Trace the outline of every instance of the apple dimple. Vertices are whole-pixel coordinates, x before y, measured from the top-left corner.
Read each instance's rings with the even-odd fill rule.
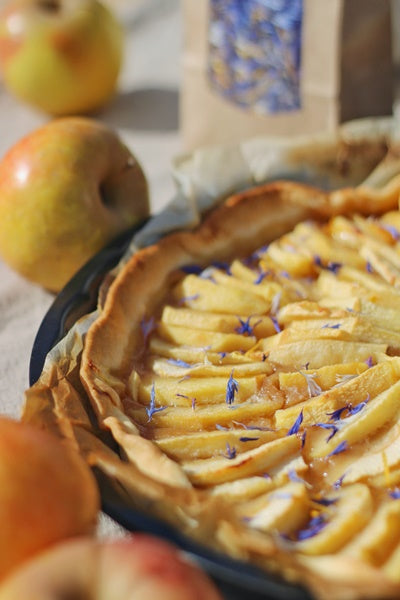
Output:
[[[126,212],[127,204],[129,202],[135,203],[135,198],[143,196],[147,187],[147,183],[140,166],[135,157],[126,149],[124,145],[119,144],[116,150],[120,154],[119,161],[115,160],[116,165],[110,165],[110,168],[98,185],[98,192],[103,207],[108,211],[119,217]]]
[[[113,210],[115,207],[115,200],[113,196],[113,192],[112,187],[107,181],[105,181],[99,184],[99,193],[102,204],[108,209]]]
[[[62,4],[60,0],[37,0],[37,5],[38,7],[46,12],[51,13],[59,13],[62,7]]]

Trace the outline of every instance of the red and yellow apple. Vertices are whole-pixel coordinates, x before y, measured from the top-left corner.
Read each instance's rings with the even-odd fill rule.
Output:
[[[74,117],[66,117],[53,120],[19,140],[6,154],[0,162],[0,255],[6,263],[25,277],[51,291],[57,292],[87,260],[119,234],[148,216],[149,208],[148,188],[146,178],[140,165],[115,131],[93,119]]]
[[[87,598],[93,600],[222,600],[221,596],[212,582],[197,566],[185,560],[182,554],[169,543],[145,534],[136,534],[120,540],[109,540],[101,541],[85,537],[57,544],[47,551],[37,556],[11,575],[0,587],[0,600],[63,600],[67,598]]]
[[[0,521],[1,525],[0,544],[0,582],[25,561],[59,541],[80,535],[89,534],[95,531],[99,506],[99,492],[94,476],[84,461],[73,449],[66,446],[56,437],[33,426],[4,417],[0,417]]]
[[[97,0],[8,0],[0,14],[0,67],[6,87],[19,98],[33,106],[54,116],[88,113],[105,104],[115,91],[122,62],[123,44],[123,33],[121,27],[109,9]]]

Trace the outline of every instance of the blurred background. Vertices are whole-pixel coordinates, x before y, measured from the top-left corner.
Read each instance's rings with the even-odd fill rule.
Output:
[[[289,135],[326,129],[332,130],[343,118],[388,113],[392,107],[387,87],[393,85],[396,114],[400,72],[400,0],[296,0],[292,2],[241,2],[231,0],[104,0],[123,27],[125,48],[117,92],[105,107],[91,115],[119,130],[141,162],[149,178],[153,211],[158,211],[170,198],[174,190],[170,174],[171,159],[183,151],[210,143],[230,142],[265,133]],[[250,49],[243,24],[243,16],[250,6],[277,6],[277,11],[290,13],[295,5],[314,13],[315,25],[304,27],[301,52],[301,77],[308,78],[303,90],[305,97],[301,112],[294,110],[276,111],[272,116],[235,108],[230,98],[222,98],[232,83],[226,79],[233,74],[224,69],[223,61],[230,57],[217,55],[213,66],[210,48],[218,45],[222,29],[221,21],[236,28],[237,45],[235,52],[254,62],[263,37],[262,33]],[[49,119],[47,115],[16,99],[2,84],[0,74],[0,156],[23,135]],[[349,7],[346,24],[328,39],[327,32],[334,29],[330,20],[343,7]],[[354,91],[358,86],[360,98],[371,97],[372,110],[367,106],[358,111]],[[387,14],[383,6],[390,6],[392,39],[387,34]],[[348,86],[348,79],[354,83],[347,96],[341,97],[340,87]],[[218,28],[207,28],[211,9]],[[393,64],[387,62],[387,50],[392,45]],[[354,107],[340,114],[340,103]],[[280,23],[281,31],[288,35],[289,25]],[[209,70],[215,66],[216,77],[213,83]],[[246,65],[244,60],[239,63],[239,77]],[[335,70],[346,68],[342,80]],[[345,42],[343,55],[340,48],[340,35]],[[322,45],[329,48],[323,56],[320,51]],[[371,6],[371,19],[364,16]],[[0,8],[9,1],[0,0]],[[282,70],[275,79],[282,78]]]
[[[180,0],[107,0],[103,3],[108,5],[122,25],[125,36],[124,59],[118,85],[118,92],[106,107],[92,115],[120,131],[144,167],[150,183],[152,193],[153,209],[158,210],[171,197],[173,186],[169,173],[171,158],[181,150],[178,130],[179,92],[181,80],[182,14],[180,8]],[[23,135],[50,119],[48,116],[19,101],[5,89],[0,77],[0,157]],[[6,0],[0,0],[0,7],[5,4]]]

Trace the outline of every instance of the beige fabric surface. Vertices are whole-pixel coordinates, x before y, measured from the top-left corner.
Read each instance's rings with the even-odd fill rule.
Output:
[[[171,159],[181,150],[178,132],[178,93],[180,82],[181,20],[178,0],[109,0],[123,24],[126,34],[125,58],[117,95],[106,109],[95,116],[118,131],[142,164],[149,180],[152,212],[158,212],[171,197],[174,188],[170,173]],[[24,391],[28,386],[29,363],[32,346],[41,321],[54,300],[54,296],[19,276],[0,260],[0,413],[17,418],[20,414]],[[46,121],[48,117],[17,101],[6,91],[0,79],[0,157],[22,136]],[[102,519],[101,533],[118,531],[106,519]]]

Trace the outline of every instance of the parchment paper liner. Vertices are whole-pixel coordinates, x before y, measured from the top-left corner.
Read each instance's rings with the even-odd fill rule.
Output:
[[[211,148],[177,158],[172,168],[177,190],[175,196],[163,212],[157,215],[136,235],[117,267],[106,277],[99,294],[99,305],[95,311],[81,319],[48,355],[39,381],[26,392],[22,419],[54,432],[78,448],[89,463],[101,472],[118,497],[127,505],[160,517],[194,539],[237,558],[261,565],[271,573],[282,575],[289,582],[298,582],[308,587],[320,599],[397,598],[400,594],[400,588],[391,584],[377,570],[336,557],[306,558],[301,562],[282,549],[268,536],[252,531],[230,518],[222,500],[205,496],[204,492],[170,486],[147,475],[123,458],[125,454],[123,447],[118,449],[110,434],[99,426],[79,376],[80,360],[86,333],[101,311],[109,286],[132,254],[173,230],[194,227],[210,209],[231,193],[268,181],[283,178],[306,182],[331,189],[356,186],[355,195],[379,196],[380,211],[397,208],[400,188],[400,161],[398,154],[396,123],[390,118],[355,121],[344,125],[337,134],[290,139],[253,139],[238,146]],[[359,568],[362,576],[358,582],[354,580],[354,572]],[[114,416],[121,421],[121,413],[116,408]],[[338,201],[347,192],[345,188],[338,196]]]

